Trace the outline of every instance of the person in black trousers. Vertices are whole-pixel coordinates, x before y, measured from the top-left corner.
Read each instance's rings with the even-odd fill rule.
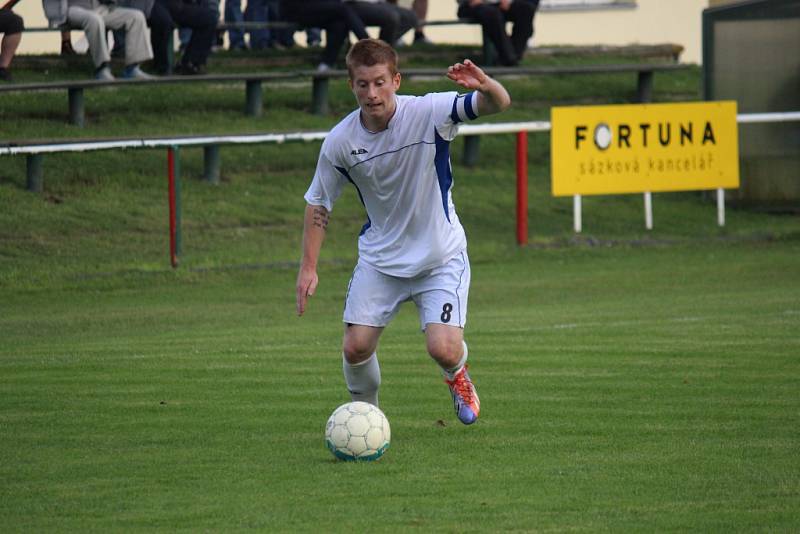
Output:
[[[471,19],[480,23],[496,48],[500,64],[507,66],[517,65],[522,58],[527,47],[528,41],[533,34],[533,19],[540,0],[459,0],[458,18]],[[511,36],[506,33],[505,28],[506,22],[513,22],[513,28]]]
[[[417,18],[413,11],[400,7],[385,0],[368,1],[358,0],[344,0],[355,12],[365,25],[380,26],[380,39],[389,44],[394,46],[403,34],[417,26]]]
[[[281,0],[280,5],[282,13],[286,20],[308,27],[318,27],[326,29],[326,45],[318,69],[323,71],[329,69],[335,64],[341,48],[347,39],[348,33],[352,31],[358,39],[370,38],[363,23],[356,13],[347,5],[339,0]]]
[[[170,37],[176,26],[191,29],[191,37],[179,63],[174,68],[175,73],[192,75],[201,73],[211,52],[216,30],[217,16],[213,10],[193,0],[119,0],[121,6],[140,10],[144,13],[150,30],[150,38],[153,51],[153,68],[157,74],[167,74],[169,70],[169,51]],[[125,38],[124,31],[114,32],[116,50],[124,48]]]

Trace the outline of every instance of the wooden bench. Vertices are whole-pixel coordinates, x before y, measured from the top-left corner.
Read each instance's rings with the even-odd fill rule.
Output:
[[[261,116],[263,104],[262,84],[295,79],[312,81],[311,109],[313,114],[326,115],[329,111],[329,87],[331,79],[345,79],[348,75],[347,70],[331,70],[322,72],[306,70],[299,71],[187,76],[164,76],[146,80],[132,80],[120,79],[104,81],[90,79],[80,80],[0,85],[0,93],[57,90],[67,90],[68,95],[70,123],[83,127],[85,120],[84,91],[106,87],[121,87],[162,84],[213,83],[228,83],[245,82],[245,113],[249,116]],[[685,65],[666,63],[661,64],[635,64],[523,67],[491,67],[486,69],[487,73],[494,77],[517,76],[542,76],[612,74],[637,74],[637,102],[648,102],[652,100],[653,73],[687,69]],[[444,77],[444,69],[421,68],[402,70],[404,77]]]

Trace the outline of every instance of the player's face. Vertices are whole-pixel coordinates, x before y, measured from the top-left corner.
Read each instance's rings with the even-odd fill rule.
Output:
[[[385,127],[395,111],[396,106],[395,95],[400,86],[401,77],[399,73],[392,75],[387,64],[378,64],[371,66],[360,66],[353,69],[353,75],[350,81],[350,86],[356,98],[364,119],[371,125]]]

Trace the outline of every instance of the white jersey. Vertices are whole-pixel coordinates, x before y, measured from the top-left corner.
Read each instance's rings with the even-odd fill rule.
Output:
[[[311,205],[320,205],[331,211],[345,184],[353,183],[369,217],[359,236],[359,259],[385,274],[400,277],[412,277],[422,272],[442,265],[466,248],[466,238],[453,204],[451,190],[453,181],[449,156],[449,145],[456,135],[459,123],[477,118],[477,92],[461,95],[455,92],[429,94],[420,97],[396,95],[397,108],[386,129],[378,133],[367,131],[360,119],[360,108],[354,111],[337,124],[323,142],[314,178],[304,198]]]

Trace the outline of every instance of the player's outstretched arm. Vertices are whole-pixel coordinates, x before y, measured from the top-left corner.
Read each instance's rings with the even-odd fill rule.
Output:
[[[318,284],[317,265],[319,256],[324,239],[326,229],[329,219],[329,211],[323,206],[307,205],[305,211],[303,241],[303,254],[296,284],[296,304],[298,316],[302,316],[305,311],[308,297],[313,296]]]
[[[511,98],[504,86],[489,76],[479,67],[470,60],[466,59],[461,63],[456,63],[448,68],[447,77],[462,87],[479,92],[478,103],[478,113],[482,115],[497,113],[506,110],[511,104]]]

